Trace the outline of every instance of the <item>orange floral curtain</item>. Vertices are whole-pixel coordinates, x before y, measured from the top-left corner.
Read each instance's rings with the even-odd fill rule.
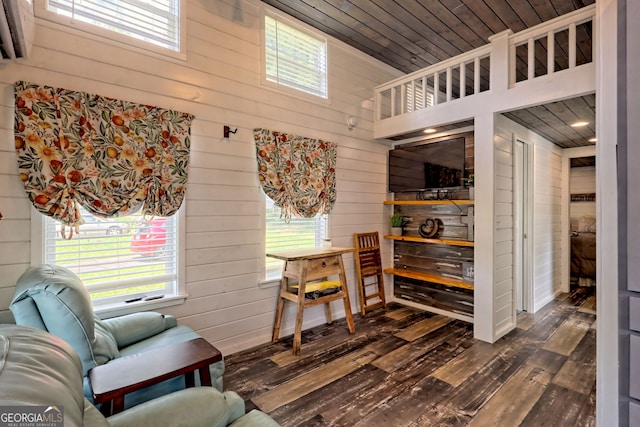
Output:
[[[78,203],[96,216],[118,216],[135,212],[142,208],[145,215],[170,216],[176,212],[184,199],[189,161],[190,125],[194,116],[185,113],[64,89],[17,81],[15,85],[15,143],[19,172],[29,198],[38,211],[70,226],[78,226],[81,220]]]
[[[265,194],[273,200],[276,206],[281,207],[284,218],[288,220],[293,215],[301,217],[310,218],[318,214],[329,214],[336,200],[335,175],[337,145],[332,142],[298,136],[264,129],[256,128],[254,132],[259,179]]]

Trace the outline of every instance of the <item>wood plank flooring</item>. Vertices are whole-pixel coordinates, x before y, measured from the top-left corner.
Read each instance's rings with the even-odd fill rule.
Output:
[[[535,314],[521,313],[518,317],[518,328],[493,345],[474,340],[472,326],[464,322],[412,309],[396,304],[369,312],[365,317],[355,315],[356,333],[349,335],[344,319],[303,332],[300,356],[291,355],[292,337],[284,337],[278,342],[226,356],[225,389],[235,391],[246,400],[247,409],[258,408],[268,413],[283,426],[515,426],[595,426],[595,288],[578,288],[569,294],[562,295]]]

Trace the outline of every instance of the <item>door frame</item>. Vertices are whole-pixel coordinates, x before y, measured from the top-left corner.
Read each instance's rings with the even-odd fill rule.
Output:
[[[562,188],[561,213],[561,287],[562,292],[570,292],[570,204],[571,200],[570,191],[570,163],[572,158],[596,156],[596,146],[591,146],[568,148],[562,150],[562,180],[564,184]],[[596,161],[596,171],[599,166]],[[596,201],[599,196],[596,193]],[[596,224],[598,224],[598,218],[596,218]]]

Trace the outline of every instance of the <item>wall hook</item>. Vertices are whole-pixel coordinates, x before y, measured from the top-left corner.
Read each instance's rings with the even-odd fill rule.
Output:
[[[238,131],[237,127],[235,130],[231,130],[231,129],[229,126],[225,125],[223,129],[224,129],[224,138],[229,138],[229,134],[231,133],[236,134],[237,130]]]

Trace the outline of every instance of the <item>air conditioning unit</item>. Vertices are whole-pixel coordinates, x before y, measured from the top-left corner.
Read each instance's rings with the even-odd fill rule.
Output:
[[[2,0],[2,6],[0,9],[0,51],[2,60],[26,59],[31,51],[35,26],[32,0]]]

